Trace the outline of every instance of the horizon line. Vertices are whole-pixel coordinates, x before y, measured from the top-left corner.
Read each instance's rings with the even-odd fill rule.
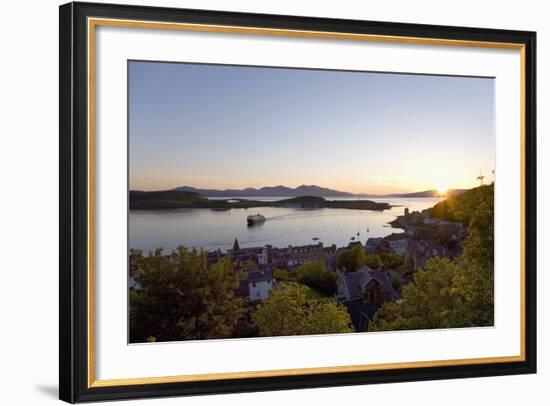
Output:
[[[145,191],[149,192],[160,191],[169,191],[182,188],[187,188],[199,190],[210,190],[218,192],[237,191],[244,191],[247,189],[253,189],[259,191],[266,188],[278,188],[278,187],[296,190],[301,187],[315,187],[324,189],[328,189],[334,192],[343,193],[354,195],[386,196],[396,194],[404,194],[428,192],[435,191],[439,191],[438,187],[420,190],[416,189],[412,189],[408,191],[395,191],[387,193],[354,192],[350,192],[346,190],[335,189],[330,187],[317,185],[318,184],[301,184],[295,187],[278,184],[272,186],[268,185],[257,187],[250,186],[240,187],[228,187],[222,188],[197,186],[181,185],[172,187],[152,189],[146,188],[135,188],[129,187],[128,191]],[[474,186],[466,187],[446,187],[445,192],[456,190],[468,190],[480,186],[479,184]]]

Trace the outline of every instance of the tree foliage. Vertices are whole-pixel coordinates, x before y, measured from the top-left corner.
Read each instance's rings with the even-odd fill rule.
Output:
[[[382,268],[384,265],[383,261],[382,261],[380,256],[376,254],[365,253],[363,263],[362,265],[366,265],[370,268],[374,270],[377,269]]]
[[[353,272],[359,269],[361,266],[366,265],[373,269],[377,269],[383,267],[384,265],[379,255],[375,254],[370,254],[365,251],[364,247],[357,245],[352,248],[342,251],[337,258],[337,266],[341,271],[348,272]]]
[[[494,324],[494,216],[494,184],[479,187],[441,202],[430,211],[432,216],[452,221],[459,221],[467,225],[469,236],[463,241],[463,254],[453,262],[445,258],[435,258],[427,262],[425,270],[417,272],[414,277],[414,282],[408,285],[402,292],[402,301],[398,303],[386,303],[376,313],[373,321],[369,326],[369,330],[388,330],[488,326]]]
[[[486,185],[474,188],[456,196],[452,196],[440,202],[430,209],[430,216],[436,218],[449,221],[460,222],[466,226],[471,227],[473,222],[475,223],[479,222],[483,223],[487,226],[493,223],[492,217],[494,212],[494,183],[490,185]]]
[[[272,336],[318,334],[343,333],[352,332],[351,321],[346,309],[333,299],[325,299],[309,301],[306,298],[306,287],[294,284],[289,284],[273,290],[269,299],[259,305],[253,313],[252,318],[260,336]]]
[[[387,303],[376,313],[373,323],[369,326],[369,330],[386,330],[423,329],[453,327],[463,327],[470,326],[469,316],[462,314],[463,292],[454,286],[453,279],[462,273],[462,269],[447,258],[433,259],[427,262],[425,271],[415,274],[414,283],[402,291],[402,304],[392,303]]]
[[[131,260],[135,261],[140,271],[140,290],[133,290],[130,296],[130,342],[144,342],[149,340],[164,341],[232,337],[235,327],[243,317],[245,312],[242,299],[236,298],[234,292],[238,286],[241,275],[227,257],[208,268],[205,253],[180,247],[168,255],[164,255],[160,249],[144,257],[140,251],[131,252]]]
[[[273,272],[273,278],[278,281],[285,281],[290,279],[288,271],[286,269],[276,268]]]
[[[302,265],[298,268],[296,273],[297,277],[297,281],[314,289],[326,295],[331,296],[336,292],[337,287],[336,283],[337,279],[337,274],[332,272],[327,271],[325,263],[322,260],[317,262],[307,263]]]
[[[337,268],[345,272],[353,272],[357,269],[364,264],[366,254],[362,246],[356,246],[352,248],[342,251],[339,255],[337,259]]]
[[[391,253],[384,253],[386,252],[379,254],[380,259],[383,265],[385,270],[392,269],[396,269],[404,264],[404,262],[403,257],[397,254]]]

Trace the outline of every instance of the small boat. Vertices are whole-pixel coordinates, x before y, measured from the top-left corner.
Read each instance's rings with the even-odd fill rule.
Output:
[[[349,238],[353,241],[355,240],[355,237],[353,237]]]
[[[253,215],[251,215],[247,216],[247,224],[250,225],[261,223],[265,222],[266,218],[262,215],[258,213],[259,214]]]
[[[355,235],[360,236],[360,232],[356,232],[358,233]]]
[[[317,241],[320,239],[317,237],[313,237],[312,239],[313,241]]]

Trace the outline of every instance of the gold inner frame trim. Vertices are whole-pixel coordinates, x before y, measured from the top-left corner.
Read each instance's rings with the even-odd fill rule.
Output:
[[[161,22],[99,18],[89,18],[87,23],[88,65],[88,198],[88,275],[88,387],[92,388],[133,385],[207,381],[226,379],[260,378],[303,375],[388,370],[403,368],[417,368],[521,362],[526,360],[525,291],[525,112],[525,45],[516,43],[477,41],[349,33],[234,26]],[[95,30],[97,26],[140,28],[202,32],[232,33],[236,34],[348,40],[443,46],[475,47],[519,50],[521,70],[520,78],[521,88],[520,114],[521,158],[521,226],[520,313],[520,355],[510,356],[390,363],[272,370],[258,371],[231,372],[153,377],[95,380],[95,318],[94,313],[95,301],[94,254],[95,228],[94,205],[95,185]]]

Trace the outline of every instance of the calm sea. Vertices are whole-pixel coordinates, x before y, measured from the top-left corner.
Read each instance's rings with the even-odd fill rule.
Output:
[[[282,247],[311,244],[321,241],[326,247],[334,243],[339,247],[348,245],[352,238],[363,243],[370,237],[382,237],[401,230],[392,228],[388,223],[404,212],[404,208],[408,207],[412,211],[419,211],[433,206],[442,199],[436,198],[367,198],[379,202],[386,202],[397,207],[383,211],[369,211],[345,209],[303,209],[264,207],[249,209],[214,210],[210,209],[181,209],[157,211],[130,211],[129,216],[129,247],[148,251],[161,247],[168,251],[180,245],[205,249],[211,251],[219,248],[223,251],[231,248],[236,237],[241,247],[263,246],[269,244],[278,247]],[[267,217],[264,223],[247,227],[246,216],[258,213]],[[283,198],[258,198],[250,197],[251,200],[279,200]]]

